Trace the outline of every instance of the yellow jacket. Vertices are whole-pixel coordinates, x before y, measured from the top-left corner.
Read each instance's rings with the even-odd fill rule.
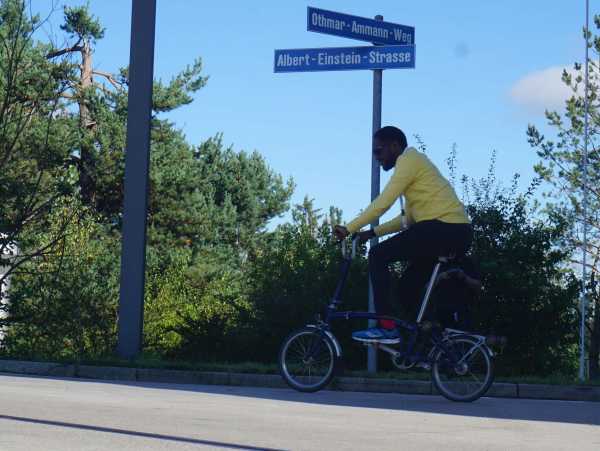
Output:
[[[438,220],[449,223],[470,223],[463,206],[449,182],[444,178],[428,157],[410,146],[397,158],[393,175],[379,196],[356,218],[345,226],[349,232],[354,233],[382,216],[400,196],[404,195],[406,202],[406,215],[409,223],[431,220]],[[402,230],[402,218],[400,214],[395,218],[374,228],[375,234],[380,236]]]

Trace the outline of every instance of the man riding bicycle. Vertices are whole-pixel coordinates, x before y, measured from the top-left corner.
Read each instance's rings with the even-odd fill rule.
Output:
[[[426,155],[407,145],[406,135],[399,129],[388,125],[374,133],[373,155],[385,171],[395,168],[393,174],[381,194],[356,218],[344,226],[336,225],[333,230],[337,238],[342,239],[357,232],[361,241],[396,232],[401,232],[371,248],[368,260],[376,313],[380,315],[391,315],[392,309],[389,298],[390,282],[388,267],[391,262],[408,261],[409,265],[401,277],[402,294],[406,301],[414,302],[418,300],[439,256],[463,255],[470,247],[473,235],[470,221],[453,188]],[[381,319],[378,326],[353,333],[353,338],[364,342],[397,343],[400,337],[394,321]],[[361,228],[375,221],[385,213],[402,195],[405,199],[405,222],[402,213],[393,219],[370,230],[359,232]]]

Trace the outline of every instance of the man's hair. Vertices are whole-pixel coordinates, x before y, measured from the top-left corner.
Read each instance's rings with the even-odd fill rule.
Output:
[[[374,137],[382,141],[391,142],[397,142],[403,151],[407,146],[407,140],[405,134],[399,128],[392,126],[385,126],[375,132]]]

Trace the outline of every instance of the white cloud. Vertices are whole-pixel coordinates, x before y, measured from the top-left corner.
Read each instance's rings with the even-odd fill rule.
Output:
[[[542,113],[546,110],[559,110],[564,107],[564,103],[572,94],[572,90],[563,83],[561,79],[564,67],[551,67],[549,68],[531,73],[520,79],[512,86],[509,93],[510,97],[515,103],[533,113]],[[573,69],[567,68],[568,72],[573,73]]]

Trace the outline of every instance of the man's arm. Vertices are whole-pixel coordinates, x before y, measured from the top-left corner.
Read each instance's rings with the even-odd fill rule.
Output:
[[[355,219],[346,225],[348,232],[353,233],[359,230],[364,226],[373,222],[384,214],[405,190],[408,185],[413,181],[417,171],[416,164],[417,160],[414,157],[407,155],[398,166],[381,194]]]
[[[414,224],[414,220],[410,206],[407,203],[405,207],[401,214],[389,221],[374,228],[374,232],[376,236],[381,236],[392,233],[401,231],[409,227]]]
[[[403,222],[403,215],[401,214],[391,220],[383,224],[379,225],[374,228],[375,235],[379,237],[388,234],[400,231],[402,230],[404,225]]]

